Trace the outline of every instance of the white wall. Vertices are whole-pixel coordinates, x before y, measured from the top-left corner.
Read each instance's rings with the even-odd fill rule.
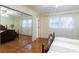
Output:
[[[5,26],[7,25],[7,28],[10,29],[11,29],[10,25],[13,24],[14,24],[14,29],[17,31],[18,30],[20,26],[20,22],[21,18],[16,16],[10,16],[10,15],[7,17],[1,16],[1,24]]]
[[[78,39],[79,39],[79,12],[75,13],[71,13],[57,14],[51,16],[69,16],[73,17],[74,25],[74,29],[72,30],[67,29],[69,30],[66,29],[57,29],[49,28],[48,23],[48,17],[50,16],[41,16],[40,23],[40,33],[39,37],[48,37],[48,35],[52,32],[56,32],[56,36],[59,37],[64,37],[71,38],[75,39],[73,38]]]
[[[1,11],[0,13],[0,25],[1,23]],[[1,5],[0,7],[0,12],[1,10]]]

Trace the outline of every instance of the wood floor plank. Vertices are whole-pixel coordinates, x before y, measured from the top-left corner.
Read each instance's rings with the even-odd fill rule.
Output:
[[[19,38],[20,39],[16,38],[15,40],[5,43],[1,45],[0,46],[0,53],[41,53],[42,52],[41,48],[42,50],[42,44],[44,44],[46,48],[47,44],[47,39],[43,38],[39,38],[36,40],[32,42],[32,37],[23,35],[20,35]]]

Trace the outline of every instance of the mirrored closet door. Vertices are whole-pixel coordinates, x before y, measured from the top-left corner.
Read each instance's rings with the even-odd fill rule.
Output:
[[[32,16],[28,14],[18,11],[14,9],[9,8],[5,6],[0,6],[0,27],[2,26],[5,27],[7,30],[14,30],[17,33],[17,35],[20,35],[18,36],[19,37],[19,40],[23,41],[22,40],[26,40],[26,41],[29,41],[30,40],[32,41]],[[5,29],[2,29],[0,28],[0,31],[1,31]],[[26,42],[29,43],[29,42]],[[24,41],[25,42],[25,41]],[[26,43],[25,44],[26,44]]]
[[[22,14],[21,13],[13,10],[5,7],[1,7],[1,25],[5,26],[7,29],[14,30],[17,32],[19,31],[17,30],[21,31],[20,27],[21,27],[20,23],[21,25],[21,21],[22,17],[21,18]]]

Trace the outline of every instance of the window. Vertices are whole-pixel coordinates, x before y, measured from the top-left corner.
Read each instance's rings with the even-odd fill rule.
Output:
[[[30,27],[28,28],[32,27],[32,20],[30,19],[26,20],[23,20],[23,26],[21,27]]]
[[[54,28],[58,28],[59,23],[59,19],[57,18],[53,18],[52,20],[52,17],[49,21],[49,27],[52,28],[53,27]]]
[[[52,28],[59,28],[68,29],[72,29],[73,27],[73,21],[72,17],[51,17],[49,20],[49,27]]]

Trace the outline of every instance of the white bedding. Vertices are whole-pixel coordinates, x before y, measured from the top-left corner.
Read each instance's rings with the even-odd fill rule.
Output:
[[[0,33],[4,32],[6,30],[0,30]]]
[[[49,50],[48,53],[55,53],[53,52],[57,53],[68,52],[79,52],[79,40],[75,39],[71,39],[59,37],[56,37]]]

